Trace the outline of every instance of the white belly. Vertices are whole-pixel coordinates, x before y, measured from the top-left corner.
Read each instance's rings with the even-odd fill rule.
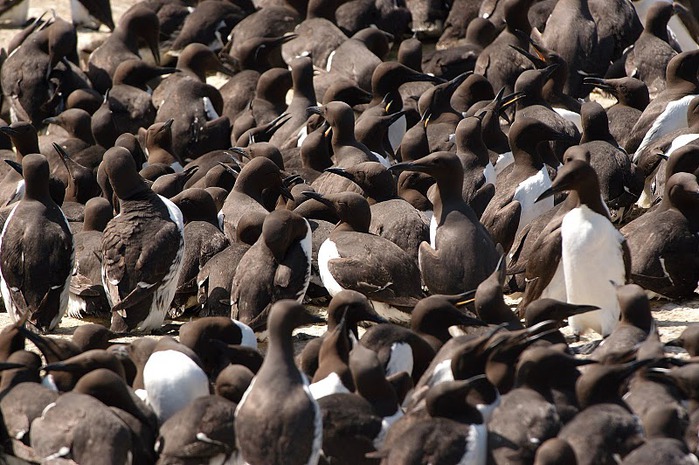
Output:
[[[488,443],[487,438],[487,427],[483,424],[473,424],[468,426],[467,443],[465,454],[458,464],[459,465],[485,465],[487,460]]]
[[[330,395],[340,393],[349,393],[350,391],[345,387],[337,373],[333,372],[326,377],[316,382],[309,385],[310,392],[313,398],[317,400]]]
[[[148,396],[149,403],[153,408],[161,423],[195,399],[209,394],[208,378],[198,365],[183,353],[173,350],[166,350],[153,353],[149,358],[144,368],[144,386]]]
[[[436,219],[432,214],[430,221],[430,227],[429,231],[430,235],[430,244],[432,248],[436,250],[436,239],[437,227],[438,227]]]
[[[433,387],[444,382],[454,381],[454,377],[453,372],[451,366],[452,361],[449,357],[449,359],[444,360],[436,365],[433,371],[429,381],[429,387]]]
[[[257,349],[258,345],[257,343],[257,339],[253,330],[247,325],[237,320],[232,320],[235,325],[241,330],[242,335],[241,346],[249,347]]]
[[[333,297],[344,289],[342,288],[332,275],[329,269],[328,264],[331,259],[341,258],[336,246],[329,238],[322,243],[318,253],[318,263],[321,280],[328,293]]]
[[[515,191],[514,199],[520,202],[521,206],[521,211],[518,228],[516,234],[519,234],[522,229],[541,214],[545,213],[554,206],[554,200],[553,196],[548,197],[538,202],[535,201],[542,193],[551,187],[551,181],[545,166],[535,175],[530,177],[519,184]]]
[[[390,126],[388,132],[388,138],[392,148],[395,152],[402,141],[403,136],[404,136],[407,129],[407,122],[405,116],[403,115]]]
[[[508,166],[514,162],[514,158],[511,151],[499,155],[496,162],[495,167],[494,165],[496,176],[497,176]]]
[[[684,134],[675,138],[672,142],[666,153],[669,157],[674,152],[680,148],[690,143],[699,138],[699,134]]]
[[[678,100],[674,101],[668,103],[664,111],[656,118],[651,127],[645,135],[641,143],[633,156],[633,161],[637,162],[642,150],[654,140],[671,132],[688,127],[687,114],[687,110],[691,101],[697,95],[688,95]]]
[[[405,372],[412,375],[414,361],[412,349],[410,344],[398,342],[399,343],[392,343],[390,357],[386,369],[386,376],[390,376],[401,372]]]
[[[616,286],[625,285],[625,269],[622,248],[623,237],[606,218],[583,205],[566,214],[563,220],[561,229],[562,241],[562,259],[568,303],[597,305],[600,310],[570,317],[569,322],[575,333],[579,334],[591,329],[604,336],[610,334],[618,322],[620,310],[616,294]]]
[[[578,130],[583,131],[581,119],[581,115],[572,111],[566,109],[560,108],[553,108],[556,113],[557,113],[565,119],[575,124]]]
[[[484,174],[486,184],[491,184],[495,186],[496,184],[496,172],[495,167],[491,164],[493,163],[488,162],[485,167],[483,171],[483,176]]]

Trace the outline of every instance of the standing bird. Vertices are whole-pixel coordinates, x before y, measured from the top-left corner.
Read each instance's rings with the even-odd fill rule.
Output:
[[[116,28],[100,46],[91,53],[89,60],[87,73],[96,90],[103,93],[111,87],[113,76],[119,64],[129,59],[140,59],[138,38],[143,39],[151,50],[155,63],[159,64],[160,59],[159,46],[159,21],[156,13],[143,5],[137,4],[128,10],[121,18]]]
[[[311,271],[311,229],[307,220],[298,214],[288,210],[278,210],[267,215],[262,226],[262,234],[255,244],[247,251],[241,260],[233,279],[231,291],[231,317],[251,326],[255,329],[263,327],[266,323],[269,310],[274,302],[283,299],[290,299],[302,302],[309,284]]]
[[[103,23],[111,32],[116,28],[113,20],[110,2],[109,0],[71,0],[71,13],[72,23],[77,27],[83,27],[97,31]]]
[[[21,320],[28,314],[28,321],[42,332],[53,330],[59,323],[67,308],[70,281],[74,260],[73,237],[67,221],[60,208],[52,199],[49,193],[49,164],[44,156],[31,153],[22,159],[22,169],[25,185],[24,197],[16,204],[4,225],[0,238],[0,287],[5,307],[13,321]]]
[[[632,129],[649,103],[649,94],[647,86],[641,81],[634,78],[603,79],[587,77],[583,80],[587,84],[591,84],[607,92],[617,99],[617,103],[606,109],[609,122],[609,131],[621,147],[627,148],[627,141],[632,133]]]
[[[309,313],[302,305],[290,300],[283,300],[273,304],[268,318],[269,346],[263,364],[237,407],[235,422],[236,437],[241,460],[250,465],[317,465],[320,456],[322,441],[322,422],[320,410],[317,403],[311,396],[307,382],[296,366],[293,357],[292,330],[298,327],[321,322],[320,318]]]
[[[77,36],[73,26],[65,21],[59,19],[47,27],[34,32],[4,60],[0,74],[3,92],[10,104],[12,120],[17,121],[29,121],[38,127],[43,119],[52,116],[62,99],[60,85],[65,84],[57,74],[57,66],[76,49]]]
[[[485,209],[481,218],[482,223],[490,233],[494,241],[501,244],[505,251],[509,251],[517,234],[532,221],[553,207],[553,199],[549,199],[546,203],[536,202],[538,196],[551,186],[551,180],[546,166],[539,155],[536,148],[542,141],[567,139],[566,135],[555,130],[538,120],[519,115],[508,134],[514,160],[511,168],[503,171],[498,179],[494,197]]]
[[[541,279],[558,286],[563,282],[565,295],[569,303],[596,305],[601,309],[570,317],[569,322],[576,336],[590,328],[603,336],[609,335],[618,323],[621,312],[614,287],[626,284],[630,271],[630,255],[626,241],[611,223],[608,211],[601,198],[598,178],[593,168],[586,162],[579,160],[571,160],[560,169],[552,187],[538,197],[542,199],[566,190],[575,191],[578,197],[578,203],[560,219],[553,219],[561,222],[560,232],[549,234],[548,241],[560,241],[560,252],[530,257],[526,275],[529,281]],[[527,297],[526,292],[522,302],[531,302],[532,295]]]
[[[656,139],[675,130],[687,127],[686,111],[691,101],[699,92],[699,79],[697,75],[699,68],[699,50],[680,53],[671,59],[668,63],[666,71],[666,88],[653,99],[644,110],[641,116],[633,127],[624,147],[628,153],[640,153],[642,149]]]
[[[604,74],[608,63],[603,60],[605,53],[598,44],[597,24],[592,17],[587,0],[562,0],[556,4],[547,21],[545,29],[541,38],[544,46],[557,52],[567,62],[569,69],[568,79],[563,89],[565,93],[577,98],[586,96],[589,92],[589,88],[583,88],[583,76],[578,72],[582,71],[592,74]]]
[[[632,261],[631,276],[632,280],[646,289],[669,298],[683,298],[693,296],[699,279],[699,202],[699,187],[696,176],[690,173],[676,173],[671,176],[665,187],[665,194],[659,206],[631,222],[621,230],[628,240]]]
[[[672,16],[680,11],[681,6],[676,3],[657,2],[649,8],[646,17],[644,30],[626,56],[625,69],[627,76],[639,79],[647,85],[650,95],[654,97],[665,88],[665,74],[668,63],[678,53],[670,44],[668,33],[668,22]]]
[[[332,297],[346,289],[355,290],[369,297],[375,305],[378,313],[387,318],[405,321],[412,308],[424,296],[420,287],[420,273],[413,259],[402,249],[389,240],[369,233],[369,228],[371,221],[371,212],[368,202],[361,195],[349,192],[345,193],[321,195],[314,192],[304,192],[307,196],[320,202],[333,209],[340,220],[329,236],[322,244],[318,253],[318,263],[322,282]]]
[[[112,308],[111,330],[121,332],[133,330],[147,331],[160,328],[176,290],[184,248],[184,228],[182,215],[178,208],[168,200],[155,194],[137,172],[136,165],[129,151],[116,146],[105,153],[104,168],[116,195],[119,199],[120,214],[109,222],[105,228],[102,244],[103,263],[102,268],[102,281]]]
[[[524,70],[533,68],[530,62],[509,45],[515,45],[524,49],[528,48],[528,42],[522,37],[517,35],[517,31],[521,31],[528,37],[531,32],[531,26],[527,16],[528,11],[533,2],[532,0],[508,0],[503,2],[505,11],[506,27],[492,43],[483,49],[476,62],[474,72],[487,78],[495,89],[504,88],[507,94],[512,92],[517,78]]]
[[[489,276],[498,263],[499,254],[488,232],[478,220],[473,210],[463,201],[462,190],[464,172],[460,161],[456,154],[449,152],[436,152],[412,162],[405,162],[392,166],[391,171],[416,171],[426,173],[434,177],[437,182],[437,188],[433,199],[434,211],[430,226],[430,243],[421,242],[418,258],[423,280],[431,293],[452,295],[461,293],[465,289],[474,289]]]

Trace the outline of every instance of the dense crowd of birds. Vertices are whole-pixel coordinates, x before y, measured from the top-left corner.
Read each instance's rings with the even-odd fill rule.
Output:
[[[449,7],[436,0],[265,0],[143,0],[114,21],[107,1],[74,1],[72,22],[48,13],[27,23],[0,51],[0,82],[3,98],[0,128],[0,293],[12,323],[0,331],[0,462],[61,464],[444,465],[699,465],[699,326],[689,326],[673,344],[690,358],[668,358],[650,309],[649,297],[684,299],[696,296],[699,274],[699,27],[692,5],[646,0],[455,0]],[[296,328],[322,322],[316,305],[327,306],[327,333],[301,344]],[[69,340],[49,335],[65,315],[104,322],[80,325]],[[27,0],[0,2],[0,22],[24,21]],[[110,29],[104,40],[78,48],[77,27]],[[605,339],[572,347],[560,329],[567,321],[575,339],[591,330]],[[141,337],[126,345],[112,340],[132,333],[166,334],[158,340]],[[617,99],[607,109],[590,96],[594,88]],[[516,310],[505,304],[505,294],[521,294]],[[165,318],[188,320],[175,331]]]

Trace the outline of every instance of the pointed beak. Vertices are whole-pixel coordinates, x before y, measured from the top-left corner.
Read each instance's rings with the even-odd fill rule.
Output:
[[[215,61],[217,61],[214,66],[214,70],[220,73],[231,77],[235,75],[236,71],[233,69],[227,66],[222,62],[218,59]]]
[[[78,367],[72,364],[68,364],[63,362],[58,362],[51,364],[45,365],[43,368],[44,371],[74,372]]]
[[[548,80],[551,76],[559,67],[558,63],[553,63],[542,70],[543,75],[545,80]]]
[[[410,77],[406,80],[409,82],[431,82],[437,84],[441,84],[447,82],[442,78],[428,74],[423,73],[419,73],[415,73],[410,75]]]
[[[689,14],[690,12],[685,6],[677,2],[673,2],[673,13],[674,15],[685,14]]]
[[[333,210],[334,210],[334,206],[333,202],[328,199],[324,197],[320,194],[314,191],[303,191],[302,194],[309,198],[316,200],[327,206]]]
[[[542,61],[544,64],[547,63],[546,54],[547,51],[531,37],[527,37],[528,42],[531,44],[538,59]]]
[[[510,47],[525,57],[532,62],[537,69],[541,69],[546,67],[546,62],[537,56],[532,54],[528,51],[518,46],[510,44]]]
[[[0,371],[3,371],[12,369],[27,368],[25,365],[17,363],[9,362],[0,362]]]
[[[306,113],[309,117],[314,114],[323,117],[323,107],[321,106],[311,106],[306,109]]]
[[[387,126],[390,126],[397,121],[406,114],[407,114],[407,110],[402,110],[392,114],[391,115],[386,122]]]
[[[534,203],[536,203],[547,198],[552,196],[556,193],[553,188],[548,188],[538,196]]]
[[[3,160],[12,168],[18,173],[23,176],[23,170],[22,165],[13,160],[7,159]]]
[[[363,321],[368,321],[373,322],[379,324],[385,324],[389,321],[385,319],[376,313],[368,313],[363,316]]]
[[[414,162],[403,162],[390,166],[388,170],[395,173],[399,173],[403,171],[414,171],[425,172],[423,165],[420,165]]]
[[[282,184],[279,188],[280,194],[284,199],[290,201],[294,201],[294,198],[290,191],[287,187]]]
[[[159,43],[157,39],[157,38],[154,40],[149,41],[149,49],[150,49],[154,59],[155,63],[159,66],[161,62],[160,57]]]
[[[495,108],[497,108],[498,113],[501,113],[512,105],[526,96],[525,92],[516,92],[505,97],[500,100],[499,105]]]
[[[174,118],[169,118],[171,119],[168,119],[158,131],[158,132],[162,132],[171,128],[174,122]]]
[[[2,126],[4,127],[0,127],[0,132],[1,132],[9,137],[19,134],[17,133],[19,132],[9,126]]]
[[[239,172],[237,171],[231,166],[226,163],[220,162],[217,163],[221,166],[235,178],[237,179],[237,177],[239,174]]]
[[[354,176],[344,169],[339,167],[330,167],[323,170],[343,177],[352,181],[354,181]]]
[[[592,311],[599,310],[600,308],[596,306],[592,305],[565,304],[561,310],[562,314],[558,315],[563,318],[568,318],[572,316],[578,315]]]
[[[603,90],[610,91],[614,88],[608,84],[605,79],[601,78],[593,77],[588,76],[583,78],[583,83],[597,87]]]
[[[69,158],[68,154],[62,146],[55,142],[53,142],[52,145],[54,149],[58,154],[60,156],[63,158]]]
[[[449,296],[446,297],[449,302],[456,307],[462,307],[474,301],[475,299],[476,290],[471,290],[463,293]]]
[[[428,110],[426,110],[424,114],[421,117],[421,121],[425,129],[426,128],[427,128],[430,119],[432,115],[430,111]]]
[[[248,151],[245,147],[232,147],[228,150],[239,155],[247,159],[251,159],[251,157]]]
[[[281,36],[276,42],[275,40],[275,45],[279,45],[290,42],[291,41],[298,37],[298,34],[291,33]]]
[[[286,187],[289,188],[297,184],[305,182],[304,181],[304,180],[301,176],[296,174],[297,175],[292,175],[287,177],[282,180],[282,184]]]
[[[155,74],[161,76],[169,74],[179,73],[180,71],[179,69],[172,67],[160,67],[155,69]]]

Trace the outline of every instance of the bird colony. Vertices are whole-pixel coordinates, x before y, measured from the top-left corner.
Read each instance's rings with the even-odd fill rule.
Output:
[[[422,0],[143,0],[114,20],[108,0],[73,0],[71,19],[50,12],[28,19],[28,1],[0,1],[0,22],[14,33],[1,47],[0,194],[0,294],[10,321],[0,332],[0,462],[9,464],[318,465],[699,465],[699,326],[688,325],[678,339],[661,341],[648,299],[695,299],[699,275],[699,13],[694,2],[607,0]],[[69,338],[52,335],[64,316],[86,320]],[[320,338],[301,337],[298,327],[328,324]],[[86,29],[104,30],[99,40],[77,42]]]

